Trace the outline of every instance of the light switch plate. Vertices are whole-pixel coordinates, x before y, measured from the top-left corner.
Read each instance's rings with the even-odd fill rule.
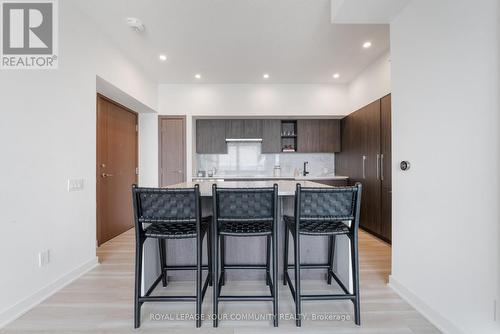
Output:
[[[68,192],[81,191],[84,189],[84,179],[68,179]]]

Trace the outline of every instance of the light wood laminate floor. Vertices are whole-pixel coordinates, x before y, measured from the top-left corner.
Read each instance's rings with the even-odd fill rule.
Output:
[[[362,323],[361,327],[354,326],[353,321],[317,320],[304,320],[301,328],[296,328],[293,320],[281,320],[279,328],[272,328],[272,322],[265,319],[257,321],[243,320],[235,321],[223,320],[217,329],[212,328],[212,322],[208,320],[204,321],[202,329],[196,329],[194,321],[180,320],[152,320],[153,316],[175,315],[184,313],[193,314],[195,303],[146,303],[142,308],[142,327],[137,330],[133,330],[134,233],[130,230],[101,246],[97,252],[100,261],[100,265],[58,292],[0,331],[2,333],[198,333],[291,333],[408,333],[440,333],[436,328],[388,287],[387,282],[390,271],[390,246],[364,232],[360,232],[360,276]],[[352,303],[348,301],[303,301],[303,312],[309,316],[327,314],[347,315],[352,317]],[[220,304],[220,312],[228,314],[246,313],[261,314],[271,313],[271,302],[228,302]],[[264,282],[227,282],[223,292],[253,293],[268,292]],[[165,290],[160,285],[155,293],[181,294],[185,293],[194,294],[194,282],[180,282],[172,281]],[[325,281],[303,281],[303,290],[308,293],[315,293],[339,291],[334,284],[328,286]],[[283,286],[280,281],[280,313],[293,314],[294,310],[292,297],[287,287]],[[208,315],[211,310],[211,289],[208,290],[203,311]]]

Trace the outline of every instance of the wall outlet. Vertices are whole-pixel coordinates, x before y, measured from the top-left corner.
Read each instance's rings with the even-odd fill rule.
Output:
[[[84,189],[84,179],[68,179],[68,192],[81,191]]]
[[[48,250],[44,250],[38,253],[38,263],[39,267],[43,267],[49,264],[50,260],[50,250],[46,249]]]

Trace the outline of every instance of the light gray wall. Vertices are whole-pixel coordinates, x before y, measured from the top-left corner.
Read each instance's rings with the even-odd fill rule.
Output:
[[[348,95],[350,112],[355,111],[384,96],[391,92],[391,71],[390,52],[387,51],[359,74],[348,84]]]
[[[2,159],[0,170],[3,179],[0,183],[1,230],[0,262],[3,268],[0,277],[0,326],[28,308],[95,263],[96,215],[95,161],[96,157],[96,75],[111,83],[143,104],[153,108],[157,107],[156,86],[139,68],[102,36],[70,2],[59,0],[59,70],[19,70],[0,71],[0,95],[1,107],[0,136]],[[67,192],[67,182],[69,178],[84,178],[85,189],[80,192]],[[43,268],[38,268],[38,251],[50,249],[50,263]]]
[[[499,47],[499,2],[495,0],[419,0],[412,1],[391,25],[391,37],[393,125],[393,253],[391,282],[416,306],[449,333],[499,333],[498,322],[494,322],[494,301],[498,296],[500,196],[499,177],[500,166]],[[402,160],[409,160],[412,168],[405,173],[397,165]]]

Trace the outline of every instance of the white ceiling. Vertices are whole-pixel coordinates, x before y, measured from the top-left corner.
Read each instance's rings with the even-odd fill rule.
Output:
[[[389,25],[365,25],[331,24],[330,0],[88,0],[73,1],[96,22],[98,27],[106,33],[113,41],[148,73],[160,83],[263,83],[348,83],[361,71],[389,48]],[[143,33],[136,33],[126,25],[125,18],[133,16],[142,19],[146,29]],[[362,43],[369,40],[374,45],[369,49],[362,49]],[[163,52],[169,59],[165,62],[159,62],[158,57]],[[201,73],[203,77],[199,80],[194,79],[194,73]],[[263,80],[262,73],[270,73],[270,79]],[[336,80],[331,75],[337,72],[342,76]]]
[[[331,0],[332,18],[332,22],[337,23],[390,23],[408,4],[411,0],[379,0],[375,1],[371,0]]]

